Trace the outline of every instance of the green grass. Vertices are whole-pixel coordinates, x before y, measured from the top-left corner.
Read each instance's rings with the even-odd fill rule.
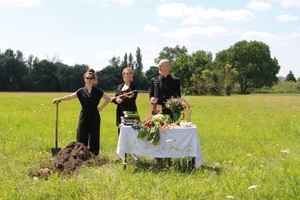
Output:
[[[196,170],[182,170],[180,161],[174,159],[172,167],[159,170],[152,168],[153,158],[141,158],[141,164],[136,164],[130,159],[126,170],[123,170],[122,163],[116,162],[117,130],[115,123],[115,105],[110,103],[101,114],[101,145],[100,156],[107,161],[106,165],[99,167],[84,167],[79,174],[69,177],[55,173],[48,177],[35,180],[32,174],[41,167],[53,167],[53,158],[50,151],[55,145],[54,137],[55,129],[55,106],[51,103],[53,98],[67,94],[65,93],[0,93],[1,102],[0,107],[0,199],[128,199],[278,199],[300,199],[300,95],[252,95],[223,97],[201,96],[186,96],[192,106],[192,122],[197,125],[204,161],[204,165]],[[76,100],[63,102],[59,105],[59,147],[64,147],[75,139],[80,103]],[[147,93],[138,95],[138,107],[141,117],[146,117],[149,105]]]

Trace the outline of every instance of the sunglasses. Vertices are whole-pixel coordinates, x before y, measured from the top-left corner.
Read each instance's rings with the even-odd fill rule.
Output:
[[[85,77],[85,79],[89,80],[93,80],[95,78],[93,77]]]

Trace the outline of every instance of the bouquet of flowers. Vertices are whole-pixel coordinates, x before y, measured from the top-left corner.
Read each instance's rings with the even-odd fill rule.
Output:
[[[180,98],[176,98],[172,97],[170,99],[169,98],[165,104],[166,108],[170,109],[173,113],[181,113],[181,111],[186,110],[184,109],[188,107],[188,106],[184,99]]]
[[[134,124],[133,126],[132,124],[133,129],[138,130],[139,133],[138,134],[137,138],[141,139],[145,139],[144,138],[151,143],[156,146],[158,143],[160,139],[160,137],[159,128],[163,127],[169,124],[170,122],[170,117],[167,115],[160,114],[156,114],[149,119],[143,120],[145,121],[140,121],[136,120]]]

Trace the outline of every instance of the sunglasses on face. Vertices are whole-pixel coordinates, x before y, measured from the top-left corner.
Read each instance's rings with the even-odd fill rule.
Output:
[[[93,77],[85,77],[85,79],[89,80],[93,80],[95,78]]]

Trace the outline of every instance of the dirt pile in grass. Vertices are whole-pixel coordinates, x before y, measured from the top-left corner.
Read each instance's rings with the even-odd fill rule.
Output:
[[[94,165],[101,166],[105,164],[105,161],[96,156],[90,152],[86,146],[81,143],[77,142],[72,142],[69,144],[63,149],[58,153],[54,160],[54,163],[55,171],[67,174],[74,174],[78,173],[81,167],[85,165]]]

